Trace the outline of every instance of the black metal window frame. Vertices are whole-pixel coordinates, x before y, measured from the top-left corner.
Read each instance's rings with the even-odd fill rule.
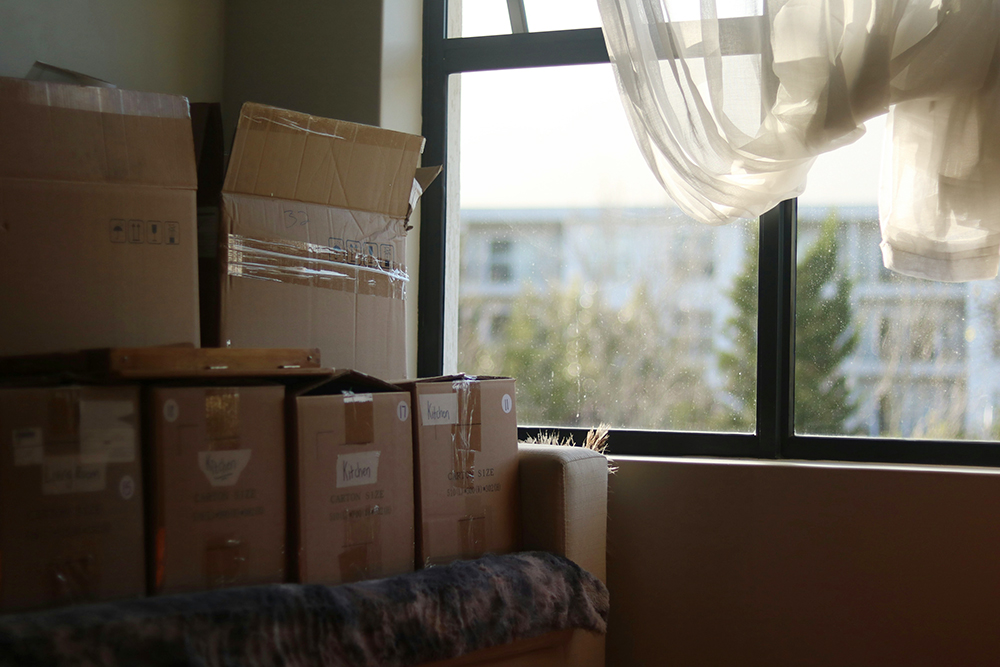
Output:
[[[759,221],[757,395],[757,426],[754,434],[632,430],[612,430],[609,447],[612,454],[665,457],[694,456],[940,465],[1000,466],[1000,444],[994,442],[915,440],[880,438],[796,435],[793,427],[795,335],[794,326],[797,210],[796,200],[787,200],[761,216]],[[427,141],[423,157],[424,164],[446,165],[450,75],[466,72],[609,63],[609,59],[601,28],[458,38],[447,38],[447,0],[423,0],[423,133]],[[445,271],[447,179],[443,175],[423,194],[421,211],[417,370],[419,376],[439,375],[443,371],[445,331]],[[586,428],[519,428],[522,438],[541,430],[574,436],[580,442]]]

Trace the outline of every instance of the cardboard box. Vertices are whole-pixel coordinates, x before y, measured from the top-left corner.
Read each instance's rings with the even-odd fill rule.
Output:
[[[0,611],[13,611],[83,602],[92,602],[140,596],[146,592],[143,529],[143,491],[139,441],[139,388],[126,386],[106,387],[63,386],[59,387],[0,389]]]
[[[326,367],[351,368],[383,379],[406,376],[404,299],[406,286],[405,247],[408,217],[423,187],[415,180],[416,166],[425,141],[421,137],[249,103],[242,110],[222,195],[220,345],[230,347],[294,347],[319,348]],[[437,169],[420,172],[426,180],[436,175]]]
[[[518,459],[517,428],[514,401],[514,380],[509,378],[477,378],[459,375],[410,381],[402,384],[411,392],[415,417],[413,421],[417,497],[417,560],[424,566],[443,564],[458,559],[474,558],[486,553],[504,553],[517,550],[519,532]]]
[[[292,494],[292,534],[289,541],[297,547],[297,581],[331,585],[400,574],[414,570],[414,511],[412,429],[409,392],[359,373],[347,371],[320,385],[301,392],[293,400],[295,432],[291,440],[298,480]]]
[[[0,284],[18,287],[0,291],[0,312],[5,320],[0,330],[0,355],[27,354],[86,348],[170,344],[199,344],[195,210],[196,173],[188,103],[183,97],[63,84],[0,78]]]
[[[161,386],[148,389],[147,404],[150,429],[147,439],[150,476],[149,481],[150,586],[153,593],[176,593],[232,586],[277,583],[285,580],[286,504],[284,430],[284,386]]]

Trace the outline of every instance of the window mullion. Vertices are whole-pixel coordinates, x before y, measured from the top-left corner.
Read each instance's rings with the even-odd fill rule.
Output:
[[[421,377],[434,376],[443,373],[445,305],[445,252],[446,244],[445,203],[447,199],[446,179],[443,175],[422,197],[419,242],[419,262],[417,374]],[[423,0],[423,38],[424,44],[423,67],[422,134],[427,139],[422,160],[424,165],[445,165],[447,161],[446,140],[448,117],[448,75],[444,66],[444,40],[446,28],[446,0]]]
[[[757,428],[760,456],[780,459],[793,430],[794,348],[794,320],[797,208],[796,199],[783,202],[760,217],[759,228],[758,338],[757,361]]]

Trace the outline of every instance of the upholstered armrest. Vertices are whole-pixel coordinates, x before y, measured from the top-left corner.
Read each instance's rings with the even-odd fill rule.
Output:
[[[608,466],[604,456],[592,450],[579,447],[520,444],[519,449],[520,483],[523,549],[547,551],[565,556],[603,581],[606,581],[606,545]]]

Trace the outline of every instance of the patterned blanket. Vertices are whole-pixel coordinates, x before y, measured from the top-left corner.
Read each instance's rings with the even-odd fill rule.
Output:
[[[0,665],[23,665],[135,667],[216,666],[222,667],[403,666],[458,656],[471,651],[571,627],[605,632],[609,601],[607,589],[600,581],[567,559],[541,552],[529,552],[460,562],[395,577],[335,587],[291,584],[253,587],[73,607],[29,614],[0,616]]]

